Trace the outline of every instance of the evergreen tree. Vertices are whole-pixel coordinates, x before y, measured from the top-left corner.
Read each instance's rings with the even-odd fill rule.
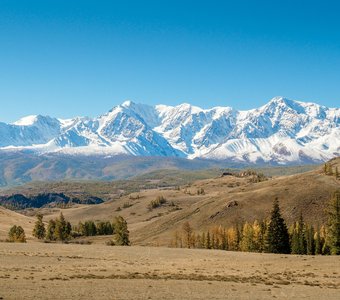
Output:
[[[106,223],[102,221],[101,221],[97,223],[96,226],[96,231],[97,235],[105,235],[106,233],[105,234],[106,228]]]
[[[55,229],[54,234],[56,239],[61,241],[63,242],[69,239],[71,231],[71,225],[69,222],[68,223],[61,212],[60,215],[58,219],[56,219],[55,225]]]
[[[118,245],[125,246],[129,246],[130,244],[129,237],[129,233],[126,220],[123,217],[119,216],[115,218],[115,227],[114,225],[115,231],[115,244]]]
[[[326,242],[330,249],[330,253],[333,255],[339,255],[340,253],[340,191],[339,191],[335,193],[334,194],[330,201],[328,211],[328,230],[327,238]]]
[[[271,217],[266,238],[267,242],[267,251],[271,253],[290,253],[289,236],[287,228],[284,220],[281,216],[278,200],[277,197],[274,202],[273,207],[271,214]]]
[[[305,224],[303,218],[302,213],[300,213],[300,217],[298,222],[297,225],[297,233],[299,241],[299,252],[296,254],[305,254],[307,253],[306,248],[306,244],[307,244],[306,240],[305,229]]]
[[[11,227],[8,233],[8,241],[13,242],[17,242],[26,243],[26,238],[24,229],[20,226],[15,225]]]
[[[108,235],[112,235],[114,232],[112,226],[110,222],[106,222],[105,230],[105,234]]]
[[[328,228],[327,227],[323,225],[320,229],[320,233],[322,249],[322,254],[324,255],[328,255],[330,254],[330,250],[329,246],[327,242],[328,236],[328,231],[327,233]]]
[[[314,233],[314,228],[311,224],[310,226],[306,226],[306,230],[307,250],[306,248],[307,255],[314,255],[315,253],[315,246]]]
[[[56,240],[55,233],[56,224],[55,220],[51,220],[48,222],[46,238],[51,241],[55,241]]]
[[[46,235],[46,231],[45,226],[42,220],[43,220],[43,215],[39,214],[37,216],[37,220],[35,224],[35,226],[33,230],[33,236],[39,239],[44,239]]]
[[[228,250],[228,243],[227,236],[225,228],[223,228],[222,238],[221,243],[221,249],[224,250]]]
[[[85,227],[85,235],[88,236],[96,236],[97,234],[97,230],[96,226],[94,222],[90,220],[91,221],[86,221],[84,225]]]
[[[114,232],[112,232],[112,227],[110,222],[99,222],[96,226],[96,234],[99,235],[110,235]]]
[[[208,231],[206,236],[205,247],[207,249],[211,249],[211,243],[210,232]]]

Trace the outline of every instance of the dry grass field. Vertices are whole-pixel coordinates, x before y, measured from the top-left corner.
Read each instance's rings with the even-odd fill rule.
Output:
[[[340,299],[340,257],[328,256],[305,256],[281,255],[203,250],[142,247],[113,247],[102,245],[49,244],[34,242],[24,244],[0,243],[0,299],[294,299]]]
[[[268,217],[274,197],[279,197],[282,213],[288,224],[296,220],[302,210],[306,222],[314,224],[323,224],[327,217],[325,209],[331,193],[340,188],[340,181],[333,176],[326,176],[321,168],[300,174],[275,177],[263,182],[255,183],[248,177],[225,176],[195,181],[177,188],[171,187],[165,188],[145,189],[95,205],[78,204],[65,209],[45,207],[41,209],[25,210],[25,215],[0,207],[0,240],[5,240],[10,227],[15,224],[25,228],[28,244],[0,243],[0,299],[275,299],[340,299],[340,256],[304,256],[233,252],[210,250],[165,248],[148,246],[169,246],[176,231],[181,231],[184,222],[189,221],[196,233],[201,232],[216,226],[230,226],[236,222],[251,221]],[[37,242],[31,235],[35,220],[34,215],[38,212],[43,213],[45,222],[58,216],[61,211],[72,224],[87,220],[100,221],[112,221],[116,215],[122,215],[127,221],[133,247],[113,247],[104,245],[113,236],[101,236],[80,238],[91,241],[92,245],[48,243]],[[148,209],[149,203],[161,195],[168,201],[158,208]],[[340,158],[330,163],[340,169]],[[111,193],[107,183],[105,193]],[[203,188],[204,194],[196,193]],[[79,193],[83,189],[78,185]]]
[[[174,188],[162,189],[146,189],[97,205],[77,205],[66,209],[52,208],[44,208],[39,211],[45,215],[45,220],[57,217],[61,211],[72,224],[76,224],[80,221],[90,220],[97,221],[112,221],[116,215],[122,215],[127,221],[131,235],[131,239],[134,245],[154,246],[169,246],[176,231],[181,231],[183,225],[187,220],[196,232],[206,231],[214,226],[229,226],[246,221],[252,222],[256,219],[260,220],[269,216],[275,196],[279,198],[282,213],[288,225],[297,220],[301,212],[306,221],[315,225],[323,224],[327,221],[326,207],[332,193],[340,188],[340,180],[336,180],[334,176],[326,176],[321,167],[315,170],[293,175],[276,177],[263,182],[255,183],[248,177],[240,178],[232,176],[227,176],[195,181],[191,184],[182,186],[178,189]],[[147,206],[158,196],[164,196],[167,200],[166,204],[150,211]],[[336,165],[340,170],[340,159],[331,161],[334,169]],[[197,191],[202,188],[206,192],[201,195],[197,195]],[[101,237],[92,240],[103,242]]]
[[[340,189],[340,180],[336,180],[334,176],[326,176],[321,167],[315,170],[293,175],[275,177],[263,182],[255,183],[248,177],[240,178],[232,176],[226,176],[194,181],[193,183],[174,188],[141,189],[140,191],[96,205],[75,205],[67,209],[53,208],[44,208],[37,210],[26,210],[25,214],[33,216],[31,218],[0,208],[0,240],[5,239],[10,226],[15,224],[23,226],[29,238],[35,221],[34,215],[38,212],[44,214],[44,221],[58,217],[60,210],[73,225],[86,220],[101,221],[112,221],[117,214],[123,216],[127,221],[131,236],[131,240],[134,245],[155,246],[170,246],[176,231],[181,231],[183,224],[188,220],[196,233],[206,231],[214,226],[229,226],[246,221],[252,222],[256,219],[262,219],[268,217],[275,197],[279,198],[282,213],[288,225],[297,220],[301,212],[306,221],[315,225],[323,224],[327,221],[326,207],[332,192]],[[149,211],[148,206],[158,195],[167,198],[167,204]],[[103,243],[111,237],[96,237],[92,239],[96,243]],[[331,162],[334,169],[336,165],[340,170],[340,158]],[[204,188],[204,194],[197,196],[197,190]],[[109,184],[105,183],[105,193],[109,193]],[[81,186],[78,182],[77,189],[81,193]]]

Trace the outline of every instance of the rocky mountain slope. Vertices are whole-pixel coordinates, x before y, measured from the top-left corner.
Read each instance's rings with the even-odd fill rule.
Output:
[[[238,111],[228,107],[219,107],[204,109],[186,104],[175,106],[156,105],[150,106],[127,101],[103,115],[96,118],[81,117],[65,120],[42,116],[28,116],[12,124],[0,123],[0,150],[5,151],[25,150],[40,154],[55,153],[78,155],[120,155],[177,157],[193,159],[199,158],[248,163],[257,163],[266,162],[280,164],[321,162],[340,155],[340,108],[329,108],[312,103],[305,103],[276,97],[260,108],[246,111]]]

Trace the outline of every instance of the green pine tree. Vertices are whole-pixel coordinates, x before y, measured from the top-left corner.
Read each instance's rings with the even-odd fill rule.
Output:
[[[274,201],[269,225],[266,238],[267,242],[267,251],[271,253],[283,253],[287,254],[290,253],[289,236],[287,227],[284,220],[281,216],[279,205],[277,197]]]
[[[211,243],[210,232],[208,231],[206,236],[205,247],[207,249],[211,249]]]
[[[43,215],[39,214],[37,216],[37,220],[35,224],[35,226],[33,230],[33,236],[39,239],[44,239],[46,235],[46,231],[45,226],[43,222]]]
[[[315,253],[315,242],[314,237],[315,231],[314,233],[314,228],[311,224],[310,226],[306,226],[306,238],[307,244],[306,251],[307,255],[314,255]]]
[[[303,255],[307,253],[306,247],[307,247],[306,235],[305,231],[305,224],[303,218],[302,213],[300,213],[300,217],[298,222],[297,225],[297,233],[299,241],[299,250],[298,254],[302,254]]]
[[[69,222],[68,223],[61,212],[60,215],[58,219],[56,219],[55,225],[55,229],[54,233],[56,240],[59,240],[63,242],[69,239],[70,237],[71,229],[71,225]]]
[[[56,224],[55,220],[51,219],[48,223],[47,230],[46,238],[51,241],[55,241],[56,240],[55,233]]]
[[[335,193],[334,194],[330,201],[328,211],[328,226],[326,242],[330,249],[330,253],[333,255],[339,255],[340,253],[340,191],[339,191]]]
[[[228,243],[227,236],[225,228],[224,227],[222,235],[221,248],[223,250],[228,250]]]

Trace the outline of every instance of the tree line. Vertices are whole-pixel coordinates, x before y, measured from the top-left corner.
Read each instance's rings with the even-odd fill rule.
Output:
[[[129,237],[129,233],[126,220],[122,216],[117,216],[113,222],[105,222],[101,221],[96,223],[92,221],[79,222],[77,226],[72,226],[71,223],[67,221],[61,212],[58,218],[49,220],[46,229],[42,214],[37,214],[37,220],[33,229],[32,235],[40,240],[65,242],[78,237],[84,236],[107,235],[113,235],[114,239],[108,244],[113,245],[130,245]],[[24,230],[21,226],[13,225],[9,231],[8,236],[8,242],[26,242],[26,238]]]
[[[276,198],[271,212],[270,219],[260,221],[256,220],[252,223],[236,224],[228,229],[221,226],[216,226],[205,232],[199,233],[195,233],[189,222],[183,224],[181,232],[176,231],[171,244],[172,247],[179,247],[230,250],[231,251],[262,252],[275,253],[317,255],[319,254],[326,255],[331,254],[336,255],[340,255],[340,192],[333,194],[328,207],[328,221],[326,225],[314,227],[314,226],[305,222],[301,213],[298,220],[288,228],[281,214],[278,201]]]

